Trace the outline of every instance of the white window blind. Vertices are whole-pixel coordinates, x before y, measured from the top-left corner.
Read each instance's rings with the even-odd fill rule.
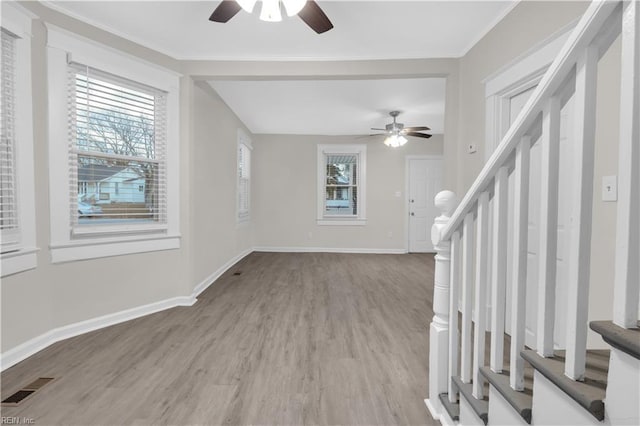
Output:
[[[83,229],[95,229],[93,225],[101,227],[112,225],[151,224],[162,225],[167,223],[167,197],[165,153],[166,149],[166,93],[83,65],[71,64],[68,69],[69,81],[70,143],[69,147],[71,222],[74,232],[81,233]]]
[[[0,162],[1,166],[0,177],[0,224],[2,252],[11,251],[20,243],[20,235],[18,219],[18,208],[16,190],[16,176],[14,151],[15,145],[15,104],[16,40],[15,36],[2,29],[1,34],[1,86],[0,109],[1,122],[0,141]]]
[[[237,209],[239,221],[247,220],[250,215],[250,184],[251,150],[245,143],[239,143],[238,148],[238,181],[237,185],[238,191],[238,204]]]
[[[325,178],[324,217],[349,216],[358,216],[359,154],[325,154]]]

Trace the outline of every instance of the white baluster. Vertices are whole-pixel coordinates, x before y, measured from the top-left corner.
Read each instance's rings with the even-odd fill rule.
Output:
[[[524,390],[524,362],[520,355],[525,346],[525,324],[526,318],[525,305],[527,273],[528,212],[529,192],[530,146],[530,137],[524,136],[516,148],[514,176],[514,188],[513,261],[512,294],[511,309],[511,324],[510,373],[510,385],[515,390]]]
[[[618,191],[614,293],[614,307],[613,322],[621,327],[632,328],[637,326],[640,271],[640,116],[640,7],[636,1],[625,2],[623,14],[621,78],[621,93]]]
[[[537,322],[537,345],[538,353],[544,357],[553,357],[555,310],[555,300],[557,257],[558,198],[559,163],[560,127],[561,106],[559,97],[551,97],[543,111],[543,120],[542,135],[539,142],[541,146],[541,187],[539,229],[539,277]]]
[[[462,249],[462,309],[461,368],[460,378],[465,383],[470,383],[472,379],[472,359],[471,355],[472,347],[471,339],[472,319],[473,266],[473,221],[473,213],[468,213],[465,217],[463,222]]]
[[[459,375],[458,363],[459,339],[458,323],[460,276],[461,253],[460,248],[460,231],[455,231],[452,236],[451,243],[451,272],[450,276],[451,280],[449,306],[450,318],[449,339],[449,386],[448,391],[449,401],[453,403],[457,403],[457,389],[454,385],[451,377]]]
[[[437,252],[435,259],[433,306],[434,316],[430,326],[429,386],[429,399],[426,404],[435,412],[431,414],[437,415],[440,411],[441,404],[439,398],[439,394],[447,392],[450,378],[448,370],[449,298],[450,259],[449,254],[450,244],[449,240],[441,240],[441,231],[445,228],[456,205],[457,201],[454,193],[450,191],[442,191],[435,196],[435,206],[441,211],[441,215],[436,218],[431,230],[432,243]]]
[[[587,47],[579,59],[576,68],[576,88],[574,96],[575,108],[575,123],[574,136],[576,141],[574,157],[575,187],[573,205],[572,226],[570,234],[567,293],[567,347],[565,369],[565,374],[575,380],[583,380],[586,360],[586,345],[588,321],[588,294],[590,278],[590,258],[591,246],[594,161],[595,121],[598,50],[594,47]]]
[[[476,268],[476,273],[474,299],[474,318],[475,322],[474,331],[473,374],[473,382],[472,393],[475,398],[479,399],[483,399],[483,389],[484,379],[480,372],[480,367],[484,367],[485,351],[486,311],[487,273],[488,251],[488,225],[489,193],[486,191],[481,193],[478,200],[477,215],[476,258],[475,264]]]
[[[490,364],[492,371],[500,373],[503,369],[505,308],[506,298],[505,290],[506,284],[507,235],[508,213],[507,204],[508,188],[508,167],[501,167],[496,174],[494,190],[493,205],[494,220],[493,229],[492,277],[491,346]]]

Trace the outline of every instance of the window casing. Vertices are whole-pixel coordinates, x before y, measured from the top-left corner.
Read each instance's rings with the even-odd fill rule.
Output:
[[[53,263],[151,251],[180,248],[179,221],[179,74],[59,29],[47,24],[48,33],[49,115],[49,149],[51,245]]]
[[[251,176],[251,155],[252,147],[250,139],[240,130],[238,130],[238,156],[237,179],[237,222],[246,222],[250,220]]]
[[[35,224],[35,190],[34,179],[31,68],[31,27],[32,15],[17,4],[5,1],[2,6],[2,62],[1,117],[2,125],[0,145],[0,193],[1,201],[0,222],[1,272],[3,277],[35,268],[37,264]]]
[[[322,225],[366,225],[366,145],[318,145],[318,199],[317,224]]]

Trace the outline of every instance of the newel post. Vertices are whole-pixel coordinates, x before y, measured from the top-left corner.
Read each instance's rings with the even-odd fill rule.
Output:
[[[441,233],[448,223],[457,203],[457,196],[451,191],[440,191],[435,198],[435,204],[441,213],[435,220],[431,230],[431,239],[436,251],[435,260],[433,304],[434,315],[430,327],[429,381],[429,398],[426,403],[434,418],[438,419],[441,412],[441,405],[438,395],[448,391],[449,374],[448,366],[449,300],[450,274],[450,240],[441,240]]]

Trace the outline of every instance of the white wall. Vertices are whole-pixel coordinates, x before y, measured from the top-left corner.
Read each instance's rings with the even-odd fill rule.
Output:
[[[3,355],[57,328],[181,296],[190,296],[196,285],[211,282],[206,277],[211,277],[251,247],[250,227],[237,228],[235,218],[235,183],[230,186],[219,183],[235,182],[236,152],[236,135],[241,123],[223,103],[198,89],[189,77],[181,78],[180,196],[181,230],[181,249],[145,253],[58,264],[51,264],[49,248],[49,209],[58,207],[48,196],[47,99],[46,34],[45,21],[178,72],[181,66],[177,61],[43,7],[37,3],[28,2],[24,5],[43,19],[34,21],[32,42],[36,211],[38,265],[36,269],[3,278],[1,285],[1,350]]]
[[[303,136],[281,135],[256,135],[254,143],[254,204],[257,218],[255,240],[258,248],[333,249],[364,249],[376,251],[404,251],[406,247],[406,236],[405,225],[407,217],[405,186],[405,159],[407,155],[441,155],[443,151],[443,135],[435,135],[427,140],[411,139],[405,146],[395,149],[385,146],[380,138],[362,138],[351,136]],[[367,144],[367,173],[366,177],[367,193],[367,224],[363,226],[333,226],[317,225],[317,195],[316,191],[317,173],[317,144]],[[395,195],[396,191],[401,193],[400,198]]]
[[[588,2],[521,2],[460,60],[460,100],[458,170],[457,190],[461,195],[470,187],[484,164],[485,106],[485,90],[483,81],[497,72],[516,61],[526,52],[569,24],[580,18],[588,6]],[[591,269],[591,280],[589,314],[590,319],[610,319],[612,315],[612,293],[616,203],[601,201],[602,176],[616,175],[617,165],[617,150],[620,80],[619,76],[620,40],[617,40],[599,63],[597,120],[596,125],[596,141]],[[607,347],[598,334],[589,331],[588,347]],[[478,153],[467,154],[464,149],[468,140],[478,145]]]

